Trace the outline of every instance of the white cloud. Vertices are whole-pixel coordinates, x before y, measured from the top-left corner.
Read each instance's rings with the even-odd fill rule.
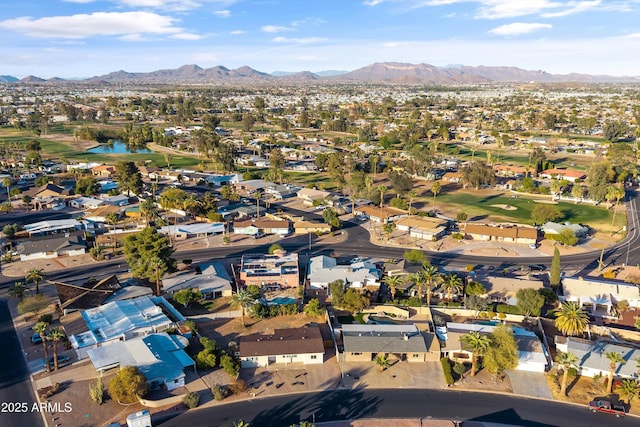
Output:
[[[261,28],[262,31],[268,33],[276,33],[280,32],[289,31],[292,29],[290,28],[281,26],[271,25],[267,25],[262,27]]]
[[[307,44],[318,43],[322,42],[327,41],[327,38],[317,37],[299,38],[274,37],[273,41],[277,43],[284,43]]]
[[[572,8],[571,7],[562,11],[554,12],[549,12],[541,14],[542,17],[547,18],[551,18],[567,16],[574,14],[579,13],[585,12],[591,9],[595,8],[601,4],[601,0],[595,0],[593,1],[583,1],[575,3],[571,2],[569,3],[574,3]]]
[[[204,38],[204,36],[196,34],[190,33],[179,33],[172,35],[171,38],[182,40],[199,40],[203,38]]]
[[[386,0],[367,0],[362,3],[368,6],[375,6],[384,2]]]
[[[55,16],[36,19],[29,17],[22,17],[0,21],[0,28],[17,32],[31,37],[42,38],[65,38],[78,39],[96,36],[127,36],[135,34],[172,34],[182,32],[181,28],[173,26],[177,19],[148,12],[97,12],[90,14],[80,14],[68,16]]]
[[[247,34],[248,32],[244,30],[234,30],[229,33],[232,35],[240,35]]]
[[[62,0],[63,2],[74,3],[91,3],[95,1],[96,0]]]
[[[291,24],[292,27],[296,27],[304,25],[316,25],[314,26],[320,25],[326,23],[326,21],[320,18],[307,18],[300,20],[292,21]]]
[[[213,14],[219,17],[226,18],[230,17],[232,13],[231,12],[230,10],[217,10],[219,11],[215,11]]]
[[[534,32],[543,29],[552,29],[552,24],[536,23],[513,23],[511,24],[506,24],[495,28],[487,32],[492,34],[509,36],[516,35],[526,34]]]

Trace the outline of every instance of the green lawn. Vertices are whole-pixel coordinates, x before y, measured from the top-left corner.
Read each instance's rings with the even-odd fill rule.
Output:
[[[454,204],[459,206],[458,211],[465,211],[470,218],[488,216],[495,218],[502,218],[516,222],[532,224],[531,215],[532,210],[537,204],[534,200],[520,195],[515,199],[508,196],[497,195],[493,196],[483,196],[460,192],[438,195],[438,203]],[[564,221],[569,221],[573,223],[582,223],[594,226],[598,224],[610,224],[612,219],[612,212],[603,207],[586,204],[577,204],[560,202],[554,206],[564,214]],[[517,208],[516,210],[507,210],[491,205],[510,205]],[[624,216],[619,214],[616,217],[620,224],[624,224]]]

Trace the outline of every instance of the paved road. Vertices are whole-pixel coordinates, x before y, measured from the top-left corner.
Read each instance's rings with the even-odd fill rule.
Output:
[[[383,418],[428,418],[462,420],[474,420],[524,426],[600,427],[605,426],[628,427],[637,426],[640,422],[637,417],[617,418],[603,414],[593,414],[582,406],[568,405],[557,402],[475,392],[395,389],[356,389],[292,395],[261,399],[203,408],[185,413],[166,421],[159,420],[162,427],[197,426],[227,427],[237,420],[242,419],[260,427],[285,427],[303,420],[320,422],[344,419]]]
[[[35,427],[44,426],[40,413],[34,410],[33,405],[36,400],[29,378],[27,367],[21,349],[19,341],[14,329],[6,298],[0,296],[0,342],[2,346],[0,353],[0,427]],[[15,404],[19,404],[17,408]]]

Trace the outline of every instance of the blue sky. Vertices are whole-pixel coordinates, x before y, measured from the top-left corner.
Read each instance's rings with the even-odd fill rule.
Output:
[[[19,0],[0,3],[0,72],[21,78],[30,75],[70,78],[95,76],[118,70],[142,72],[196,64],[206,68],[218,65],[234,68],[246,65],[263,72],[294,71],[353,70],[375,62],[426,63],[439,66],[453,64],[498,66],[503,65],[559,73],[579,73],[640,76],[640,0],[237,0]]]

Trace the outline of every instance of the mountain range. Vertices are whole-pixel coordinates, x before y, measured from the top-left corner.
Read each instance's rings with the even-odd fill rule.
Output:
[[[300,84],[316,82],[338,83],[355,82],[404,84],[458,84],[538,82],[542,83],[561,82],[600,83],[640,83],[640,76],[617,77],[604,75],[593,75],[573,73],[569,74],[553,74],[540,70],[532,71],[515,67],[499,66],[479,66],[449,65],[445,67],[439,67],[424,63],[418,64],[391,62],[384,62],[369,65],[349,72],[337,71],[314,73],[308,71],[296,72],[274,72],[270,74],[245,66],[235,69],[230,69],[223,66],[217,66],[210,68],[202,68],[195,64],[185,65],[176,69],[166,69],[149,72],[127,72],[122,70],[99,76],[72,81],[91,83],[117,83],[178,84],[182,83],[223,84]],[[12,76],[2,75],[0,79],[0,83],[59,83],[71,81],[58,78],[46,80],[33,76],[18,79]]]

